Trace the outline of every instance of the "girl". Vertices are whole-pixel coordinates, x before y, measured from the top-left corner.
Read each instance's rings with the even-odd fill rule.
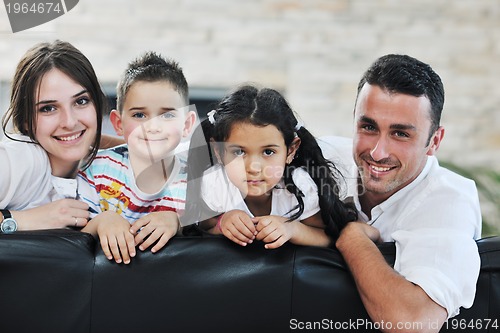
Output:
[[[270,89],[258,89],[252,86],[243,86],[222,100],[217,108],[209,113],[208,118],[201,123],[205,142],[211,142],[213,150],[200,148],[200,132],[194,134],[188,162],[190,171],[186,212],[191,221],[184,220],[183,225],[200,219],[200,227],[214,234],[222,234],[231,240],[243,246],[258,240],[263,241],[268,249],[279,247],[288,241],[302,245],[331,246],[331,237],[337,237],[341,228],[348,222],[357,218],[354,207],[343,204],[338,196],[339,185],[335,176],[341,176],[334,165],[324,158],[315,138],[297,120],[287,102],[277,91]],[[219,162],[211,167],[214,155]],[[201,192],[201,200],[197,200],[195,194]]]
[[[2,125],[6,137],[0,143],[0,209],[1,207],[0,223],[9,222],[8,228],[2,228],[4,232],[12,232],[16,230],[57,228],[86,225],[88,215],[88,205],[76,200],[76,176],[79,166],[87,167],[98,150],[101,136],[101,122],[106,100],[90,62],[81,52],[69,43],[61,41],[50,43],[39,43],[26,52],[16,68],[11,93],[10,106],[3,118]],[[11,120],[13,131],[7,132],[7,126]]]

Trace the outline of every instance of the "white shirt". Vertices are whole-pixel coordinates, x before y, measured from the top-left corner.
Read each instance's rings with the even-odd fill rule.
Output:
[[[239,190],[229,179],[224,169],[220,164],[217,164],[204,172],[202,181],[201,192],[202,198],[210,209],[214,211],[217,215],[223,213],[236,209],[244,211],[250,216],[255,217],[248,208]],[[305,170],[298,168],[292,172],[292,178],[295,184],[303,193],[304,210],[298,220],[303,220],[319,212],[319,202],[316,184]],[[295,208],[298,204],[297,197],[285,189],[282,181],[272,191],[272,198],[271,211],[269,215],[288,217],[292,216],[297,210]]]
[[[8,138],[3,138],[0,142],[0,209],[22,210],[37,207],[55,200],[66,198],[76,198],[76,194],[77,184],[76,179],[67,179],[52,176],[50,163],[46,152],[43,148],[36,144],[15,141]],[[25,136],[15,135],[14,138],[29,142],[29,138]]]
[[[408,280],[418,285],[427,293],[429,297],[448,311],[448,318],[458,315],[460,307],[468,308],[472,305],[475,295],[475,290],[480,267],[480,260],[475,240],[481,238],[481,215],[477,190],[474,182],[439,166],[437,159],[430,155],[423,170],[415,180],[371,210],[371,220],[361,210],[357,190],[357,180],[358,172],[352,156],[352,140],[346,138],[324,137],[319,141],[325,156],[337,164],[341,164],[342,171],[347,172],[347,196],[352,197],[360,215],[360,219],[376,227],[380,232],[382,240],[387,242],[394,241],[396,246],[396,257],[394,269]]]

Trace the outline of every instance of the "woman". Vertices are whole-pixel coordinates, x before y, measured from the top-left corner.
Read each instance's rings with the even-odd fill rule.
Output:
[[[2,232],[12,232],[16,230],[25,230],[59,228],[70,226],[82,227],[87,224],[88,213],[86,204],[76,200],[76,176],[78,169],[87,167],[97,152],[101,137],[101,122],[107,99],[102,91],[91,63],[81,52],[69,43],[58,40],[52,43],[39,43],[27,51],[19,63],[14,76],[11,93],[10,106],[2,120],[2,126],[6,137],[0,143],[0,210],[0,220]],[[7,131],[7,124],[12,121],[12,129]]]

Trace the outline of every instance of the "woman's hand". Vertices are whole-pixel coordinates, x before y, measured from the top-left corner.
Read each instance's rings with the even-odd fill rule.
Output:
[[[60,199],[44,205],[34,208],[21,211],[13,211],[12,214],[17,221],[19,230],[55,229],[57,228],[74,227],[84,227],[87,223],[89,216],[88,210],[89,206],[85,203],[81,201],[73,199]]]
[[[180,225],[177,213],[170,211],[163,211],[161,212],[153,212],[146,215],[135,221],[129,231],[133,235],[135,235],[135,244],[139,245],[139,249],[143,251],[156,242],[157,242],[150,251],[154,253],[163,248],[172,237],[175,236],[180,229]]]

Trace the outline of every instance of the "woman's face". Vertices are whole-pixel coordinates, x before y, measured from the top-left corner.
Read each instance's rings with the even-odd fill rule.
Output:
[[[52,69],[42,77],[38,88],[35,92],[36,129],[35,138],[48,154],[54,176],[65,177],[70,177],[75,175],[79,162],[88,155],[95,138],[97,130],[97,117],[96,108],[89,93],[85,88],[58,69]]]

